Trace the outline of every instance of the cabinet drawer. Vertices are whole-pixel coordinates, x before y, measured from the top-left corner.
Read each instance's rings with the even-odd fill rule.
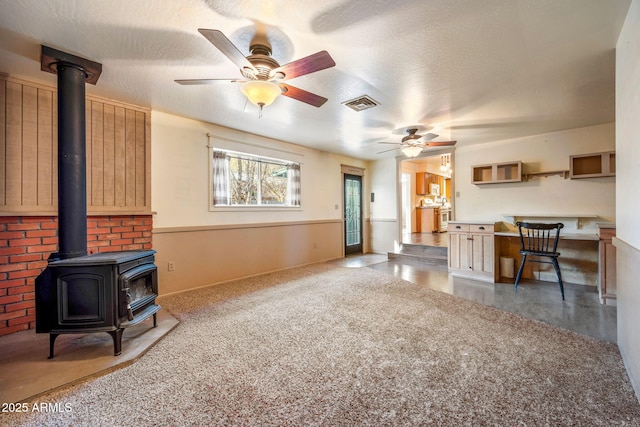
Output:
[[[469,231],[473,233],[477,232],[482,233],[493,233],[494,231],[494,226],[485,224],[481,225],[477,224],[470,224],[469,227]]]
[[[448,229],[449,232],[468,232],[470,229],[470,225],[468,224],[449,224]]]

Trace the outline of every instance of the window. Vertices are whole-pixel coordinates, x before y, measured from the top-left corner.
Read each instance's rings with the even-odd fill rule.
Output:
[[[300,164],[275,159],[228,151],[213,150],[212,171],[212,196],[213,206],[300,206]]]

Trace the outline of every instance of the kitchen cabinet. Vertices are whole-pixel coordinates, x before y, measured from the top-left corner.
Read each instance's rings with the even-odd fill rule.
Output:
[[[495,283],[498,270],[496,263],[498,259],[494,239],[494,235],[498,225],[494,222],[474,222],[454,221],[448,223],[449,247],[449,256],[448,265],[450,273],[454,276],[460,276]]]
[[[429,189],[431,181],[431,176],[432,174],[424,172],[417,172],[416,175],[416,194],[421,195],[425,195],[429,194]]]
[[[444,187],[445,181],[445,177],[436,174],[425,172],[417,172],[416,175],[416,195],[427,195],[431,194],[430,188],[430,184],[436,184],[440,186],[441,192],[440,196],[443,196],[442,191]]]
[[[439,208],[431,207],[426,208],[416,208],[416,231],[419,233],[427,233],[437,231],[439,230]]]

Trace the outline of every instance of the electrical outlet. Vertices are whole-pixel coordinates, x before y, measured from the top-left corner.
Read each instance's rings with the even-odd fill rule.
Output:
[[[168,262],[168,271],[174,271],[175,269],[175,262]]]

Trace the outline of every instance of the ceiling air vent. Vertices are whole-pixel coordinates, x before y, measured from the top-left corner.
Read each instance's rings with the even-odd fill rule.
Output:
[[[372,98],[367,95],[364,95],[345,102],[343,104],[352,109],[359,112],[380,105],[380,103],[376,101]]]

